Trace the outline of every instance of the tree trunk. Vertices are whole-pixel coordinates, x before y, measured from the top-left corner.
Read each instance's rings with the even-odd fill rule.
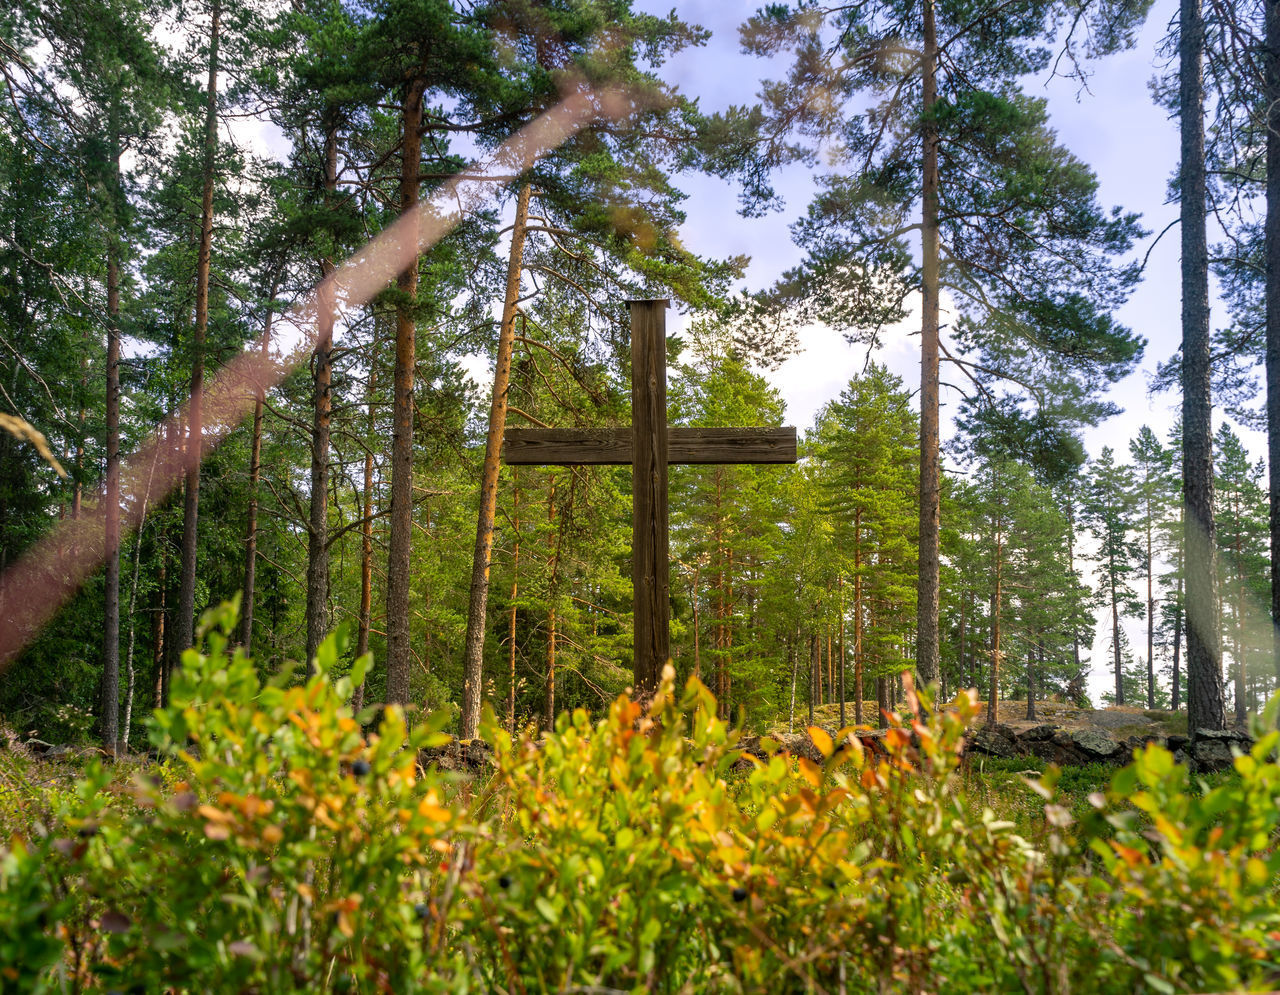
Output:
[[[810,637],[810,664],[809,668],[810,684],[808,700],[808,723],[811,727],[815,721],[815,707],[818,691],[818,682],[820,678],[820,657],[819,638],[817,632],[811,632]]]
[[[1118,596],[1116,584],[1116,567],[1114,556],[1110,556],[1108,563],[1108,574],[1110,589],[1110,603],[1113,625],[1113,657],[1115,684],[1115,705],[1125,705],[1123,682],[1120,623],[1118,613]]]
[[[552,532],[556,534],[555,544],[549,566],[548,597],[550,604],[548,615],[548,643],[546,689],[544,708],[545,729],[550,730],[554,728],[557,633],[556,599],[560,553],[560,538],[563,533],[563,522],[559,533],[554,529],[557,519],[556,492],[556,479],[552,477],[548,497],[548,522],[552,527]],[[572,487],[569,499],[572,507]]]
[[[407,704],[410,696],[410,666],[411,662],[409,596],[412,537],[412,456],[415,343],[415,318],[412,305],[416,298],[418,268],[416,252],[413,261],[396,279],[400,296],[396,305],[396,349],[393,383],[390,531],[387,576],[387,654],[386,695],[388,703]],[[423,81],[416,78],[405,83],[402,107],[402,155],[399,206],[402,214],[415,218],[419,190]],[[415,219],[404,236],[417,246],[418,226]]]
[[[995,557],[994,584],[991,602],[992,636],[991,666],[986,724],[993,725],[999,721],[999,677],[1001,654],[1001,626],[1002,586],[1002,538],[998,526],[995,535]]]
[[[375,413],[376,361],[371,354],[366,393],[367,406],[366,419],[366,443],[362,489],[361,570],[361,598],[358,619],[356,657],[361,657],[368,653],[369,639],[372,621],[372,587],[374,464],[373,448],[376,425]],[[353,692],[352,707],[357,712],[364,708],[365,686],[363,681]],[[376,355],[378,345],[376,338],[371,353]]]
[[[495,375],[484,461],[482,469],[480,499],[470,590],[464,658],[463,691],[460,734],[463,739],[472,739],[477,735],[480,711],[486,611],[502,441],[508,405],[507,397],[516,318],[520,288],[531,186],[527,181],[520,187],[512,232],[503,312],[495,368]]]
[[[192,369],[184,497],[183,532],[175,651],[180,652],[192,646],[194,626],[198,511],[202,455],[202,416],[204,356],[208,317],[217,132],[217,79],[220,6],[216,0],[211,11],[210,44],[205,130],[200,241],[198,251]]]
[[[120,461],[119,453],[120,379],[119,375],[121,342],[119,323],[119,243],[116,231],[116,208],[119,197],[119,128],[113,104],[111,130],[115,148],[111,163],[112,179],[109,195],[112,199],[110,230],[107,236],[106,451],[105,512],[104,544],[106,556],[104,606],[104,660],[101,687],[100,716],[100,732],[105,749],[115,754],[118,737],[119,673]]]
[[[1027,689],[1027,705],[1025,717],[1029,722],[1037,719],[1035,705],[1036,649],[1034,645],[1028,648],[1026,677]]]
[[[843,594],[843,573],[839,573],[838,579],[839,624],[838,631],[838,659],[837,670],[838,676],[839,720],[841,729],[847,727],[846,708],[846,681],[845,624]]]
[[[128,615],[129,619],[129,632],[126,662],[127,686],[125,700],[125,711],[122,730],[119,737],[118,753],[127,753],[131,729],[133,702],[135,686],[134,654],[136,639],[136,607],[142,545],[142,538],[155,468],[154,458],[148,473],[148,479],[141,506],[141,511],[135,539],[133,570],[131,581]]]
[[[556,651],[557,645],[556,612],[553,606],[548,613],[548,629],[547,662],[544,705],[544,729],[549,732],[554,729],[555,705]]]
[[[317,299],[317,335],[313,353],[313,414],[311,450],[309,521],[307,531],[306,660],[308,677],[314,673],[314,661],[317,650],[328,629],[329,562],[328,543],[328,504],[334,302],[333,287],[328,281],[334,269],[333,260],[327,256],[320,261],[322,280]],[[330,206],[337,186],[338,128],[335,111],[330,107],[326,112],[324,143],[324,173],[322,178],[325,204]]]
[[[798,656],[795,636],[791,634],[788,638],[788,654],[791,667],[791,677],[790,700],[788,731],[790,735],[794,731],[794,724],[796,697],[798,678]]]
[[[1244,616],[1246,596],[1245,587],[1246,581],[1242,559],[1242,522],[1240,493],[1237,492],[1234,500],[1236,512],[1236,537],[1234,545],[1235,561],[1236,594],[1234,610],[1236,662],[1235,675],[1234,701],[1235,720],[1238,725],[1243,726],[1247,725],[1248,702],[1246,652]]]
[[[922,263],[921,420],[920,424],[919,545],[916,669],[923,684],[939,679],[940,513],[939,398],[939,310],[940,306],[938,129],[933,115],[937,98],[936,72],[938,53],[933,0],[923,0],[924,51],[922,56],[923,76],[922,129],[923,156]]]
[[[831,626],[827,624],[826,628],[826,687],[829,702],[835,702],[837,691],[835,681],[833,654],[833,638]]]
[[[1211,413],[1210,354],[1210,322],[1208,288],[1203,72],[1204,30],[1200,0],[1180,0],[1180,84],[1179,107],[1181,137],[1180,192],[1182,255],[1183,405],[1183,490],[1187,512],[1185,520],[1187,637],[1187,696],[1189,730],[1225,728],[1226,721],[1219,632],[1219,600],[1217,587]]]
[[[519,476],[517,467],[513,472],[513,492],[512,519],[514,538],[512,580],[510,594],[510,608],[508,642],[508,733],[515,735],[516,684],[517,680],[516,667],[517,649],[516,645],[517,629],[517,613],[518,579],[520,561]]]
[[[1155,709],[1154,638],[1154,601],[1152,522],[1153,514],[1149,492],[1146,503],[1146,563],[1147,585],[1147,698],[1149,709]]]
[[[1269,492],[1270,569],[1272,634],[1271,648],[1274,675],[1280,683],[1280,1],[1265,0],[1265,42],[1263,54],[1264,104],[1267,108],[1266,151],[1266,216],[1264,233],[1266,345],[1265,349]]]
[[[1179,547],[1176,564],[1178,578],[1177,595],[1174,617],[1173,652],[1171,687],[1171,709],[1177,712],[1181,702],[1181,675],[1180,670],[1183,621],[1184,577],[1184,556],[1183,549]],[[1185,513],[1185,508],[1180,511],[1180,527]]]
[[[259,383],[255,389],[255,400],[252,427],[250,471],[245,552],[245,566],[241,613],[241,644],[246,654],[251,654],[255,599],[256,575],[258,494],[261,472],[261,453],[265,396],[265,385]],[[265,371],[270,349],[270,341],[277,287],[272,284],[260,347],[262,367]]]
[[[860,531],[855,527],[854,628],[854,683],[855,705],[855,723],[859,725],[864,724],[864,655],[863,640],[864,618],[863,593],[863,579],[861,567],[860,550],[858,539]],[[857,518],[860,522],[860,511]]]
[[[153,652],[154,680],[152,705],[155,709],[163,706],[164,697],[165,635],[166,597],[166,559],[161,551],[154,613],[153,630]]]

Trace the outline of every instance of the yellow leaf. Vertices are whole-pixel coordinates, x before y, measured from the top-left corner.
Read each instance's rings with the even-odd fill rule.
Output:
[[[812,762],[805,758],[800,758],[798,762],[798,768],[801,775],[812,787],[816,788],[820,787],[822,779],[822,773],[820,768]]]
[[[833,752],[833,743],[830,736],[822,729],[816,726],[809,726],[808,733],[813,743],[822,755],[829,758]]]

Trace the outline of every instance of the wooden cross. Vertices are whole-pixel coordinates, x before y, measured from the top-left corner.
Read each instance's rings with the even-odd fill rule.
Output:
[[[733,464],[796,463],[796,428],[684,428],[667,426],[665,316],[668,300],[629,301],[632,337],[632,424],[630,428],[571,429],[506,429],[502,459],[509,465],[633,465],[634,688],[640,696],[657,689],[663,668],[669,659],[669,536],[667,469],[669,464]]]

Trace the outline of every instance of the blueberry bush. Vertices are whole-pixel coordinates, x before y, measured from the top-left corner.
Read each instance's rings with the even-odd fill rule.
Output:
[[[354,714],[348,701],[369,660],[339,676],[346,645],[339,635],[323,644],[313,676],[260,679],[252,661],[230,647],[234,607],[209,615],[204,653],[188,652],[169,707],[149,720],[157,762],[131,769],[94,762],[0,848],[0,991],[588,992],[1193,991],[1274,988],[1280,975],[1276,837],[1280,811],[1279,733],[1261,734],[1232,777],[1210,787],[1195,782],[1165,749],[1147,747],[1080,811],[1062,803],[1053,768],[1027,783],[1041,798],[1029,830],[976,801],[961,767],[964,732],[978,713],[966,696],[938,708],[923,694],[873,753],[852,731],[810,730],[812,757],[790,757],[769,743],[749,754],[698,681],[677,690],[669,670],[657,697],[643,705],[623,694],[596,720],[581,711],[560,715],[553,732],[511,736],[490,719],[482,733],[492,747],[491,768],[472,778],[444,772],[424,759],[445,743],[444,716],[407,716],[395,707]]]

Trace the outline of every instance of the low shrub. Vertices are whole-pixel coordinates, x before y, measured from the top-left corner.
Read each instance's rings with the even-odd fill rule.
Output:
[[[419,761],[419,751],[443,744],[442,716],[409,723],[398,708],[353,715],[348,697],[369,661],[336,678],[343,638],[327,640],[309,679],[260,681],[250,660],[228,648],[234,610],[212,615],[206,654],[188,653],[171,704],[149,722],[160,763],[126,777],[94,761],[45,821],[35,822],[0,851],[0,987],[5,990],[356,991],[1167,991],[1270,987],[1277,974],[1276,835],[1280,786],[1276,734],[1264,735],[1230,780],[1202,790],[1164,749],[1149,747],[1082,807],[1063,803],[1054,769],[1022,778],[1039,800],[1019,826],[983,804],[961,764],[963,733],[978,711],[966,696],[936,710],[926,698],[883,739],[887,754],[865,754],[855,736],[809,731],[825,760],[746,756],[696,680],[677,693],[669,671],[655,699],[643,706],[623,695],[595,722],[582,711],[562,715],[546,737],[508,735],[489,718],[483,733],[493,747],[493,771],[465,785]]]

